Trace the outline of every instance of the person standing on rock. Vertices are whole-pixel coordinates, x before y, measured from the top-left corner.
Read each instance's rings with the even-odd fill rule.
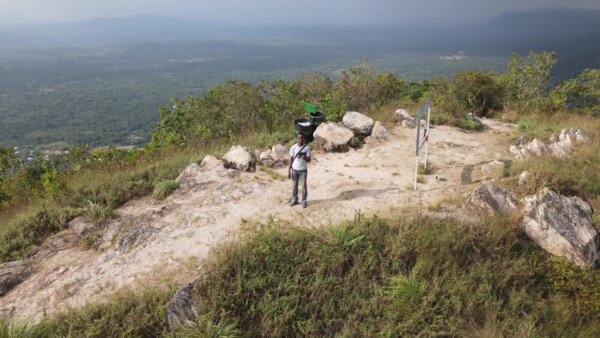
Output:
[[[291,206],[294,206],[298,204],[298,185],[299,181],[302,181],[302,204],[303,208],[307,208],[307,174],[308,164],[311,160],[311,150],[309,145],[304,143],[304,139],[301,133],[297,138],[297,143],[290,148],[290,163],[288,169],[288,178],[292,178],[292,197]]]

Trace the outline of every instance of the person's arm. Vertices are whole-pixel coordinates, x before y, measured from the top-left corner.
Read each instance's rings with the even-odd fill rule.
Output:
[[[293,161],[294,161],[293,147],[293,145],[291,149],[290,147],[290,159],[288,169],[288,178],[291,178],[291,173]]]
[[[311,147],[309,147],[306,152],[306,156],[305,154],[304,159],[305,159],[307,163],[311,162],[311,158],[312,152],[310,148]]]
[[[291,178],[292,168],[292,164],[294,160],[294,157],[293,156],[291,157],[290,158],[288,169],[288,178]]]

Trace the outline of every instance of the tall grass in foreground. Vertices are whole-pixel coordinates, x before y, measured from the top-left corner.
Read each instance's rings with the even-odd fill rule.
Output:
[[[208,266],[207,273],[196,287],[200,313],[220,314],[216,320],[225,323],[237,323],[237,328],[249,336],[277,337],[288,336],[337,336],[344,337],[367,336],[513,336],[517,337],[589,335],[599,330],[600,293],[589,299],[590,293],[581,290],[600,290],[600,281],[589,283],[589,278],[575,277],[577,269],[553,260],[520,232],[517,220],[498,217],[478,226],[450,219],[406,218],[395,222],[375,219],[359,220],[330,229],[312,231],[270,223],[255,231],[248,242],[229,245],[221,250]]]
[[[41,337],[313,337],[390,337],[409,336],[528,337],[554,336],[559,337],[593,336],[600,331],[600,272],[583,270],[551,257],[539,248],[522,233],[515,218],[493,218],[476,225],[452,219],[431,219],[417,216],[395,220],[357,218],[340,226],[321,229],[308,229],[270,222],[249,230],[247,241],[225,244],[208,263],[194,290],[199,316],[198,322],[168,333],[165,312],[174,290],[147,290],[141,293],[121,292],[101,304],[90,304],[79,310],[71,310],[27,328]]]

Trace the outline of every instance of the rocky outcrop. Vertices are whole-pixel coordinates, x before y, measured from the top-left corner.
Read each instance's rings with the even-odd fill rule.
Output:
[[[325,151],[341,151],[347,149],[350,142],[354,136],[354,133],[349,129],[343,126],[341,126],[335,123],[322,123],[316,130],[313,135],[315,143],[322,147]]]
[[[242,171],[253,172],[256,170],[256,159],[254,154],[247,148],[242,146],[236,145],[231,148],[223,157],[223,164],[225,168],[229,169],[233,169]]]
[[[527,235],[545,250],[553,255],[565,258],[579,266],[596,266],[598,262],[598,234],[592,224],[592,208],[588,203],[577,197],[565,197],[545,187],[539,194],[524,198],[524,217],[522,226]]]
[[[34,270],[30,262],[26,261],[14,261],[0,264],[0,298],[6,294],[13,288],[27,279],[34,271]]]
[[[193,290],[193,284],[189,284],[177,290],[167,310],[167,317],[169,328],[172,330],[180,326],[197,320],[197,313],[196,304],[193,298],[192,292]]]
[[[374,126],[374,120],[367,116],[358,112],[350,111],[345,114],[343,118],[343,122],[344,126],[348,128],[358,135],[365,136],[369,136],[371,133]]]
[[[517,201],[511,193],[503,190],[493,183],[487,183],[474,190],[468,199],[467,204],[469,207],[479,209],[491,214],[499,212],[500,213],[508,213],[518,210]]]
[[[543,156],[548,155],[556,157],[563,157],[568,156],[576,144],[587,142],[589,138],[586,132],[581,129],[572,129],[563,129],[559,135],[553,134],[550,139],[551,143],[547,145],[543,141],[536,139],[528,143],[526,142],[527,138],[523,136],[518,139],[516,143],[510,147],[510,152],[519,159],[525,159],[536,156]]]
[[[289,164],[289,148],[285,146],[281,145],[275,145],[270,149],[261,153],[259,156],[259,162],[264,166],[265,166],[277,169],[278,168],[283,168]]]
[[[385,127],[381,122],[377,121],[376,121],[374,125],[370,136],[365,139],[366,144],[367,143],[379,143],[387,141],[389,137],[389,133]]]

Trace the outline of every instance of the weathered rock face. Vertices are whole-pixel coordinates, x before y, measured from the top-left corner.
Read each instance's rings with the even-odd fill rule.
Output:
[[[384,142],[389,139],[389,134],[387,130],[380,121],[376,121],[374,125],[370,136],[365,139],[366,144],[367,143],[379,143]]]
[[[232,147],[223,157],[223,164],[225,168],[229,169],[233,169],[243,171],[254,172],[256,169],[256,159],[254,155],[248,148],[241,146],[237,145]]]
[[[120,240],[118,248],[121,253],[126,253],[130,251],[134,247],[142,244],[148,240],[154,233],[158,233],[159,229],[150,225],[150,224],[143,223],[135,228],[129,233]]]
[[[509,213],[517,209],[517,202],[511,193],[505,191],[492,183],[487,183],[474,190],[467,201],[467,205],[470,207],[480,209],[492,214],[497,212],[504,213]]]
[[[25,261],[14,261],[0,264],[0,297],[5,295],[7,293],[13,288],[27,279],[34,271],[33,267],[29,262]]]
[[[167,317],[169,328],[172,330],[181,325],[184,324],[195,321],[197,318],[197,313],[196,304],[192,296],[193,287],[192,283],[187,285],[179,289],[175,294],[170,305],[167,310]]]
[[[270,149],[261,153],[259,156],[259,160],[262,165],[273,168],[283,168],[289,164],[289,150],[286,146],[280,145],[275,145]]]
[[[570,129],[563,129],[559,135],[553,134],[550,139],[551,143],[547,145],[542,141],[538,139],[535,139],[529,143],[525,143],[526,138],[520,137],[517,144],[511,146],[509,151],[519,159],[525,159],[534,156],[541,156],[550,155],[556,157],[564,157],[569,155],[575,145],[579,143],[585,143],[589,138],[584,130],[572,128]]]
[[[415,122],[415,127],[416,125],[416,121],[417,119],[410,114],[411,113],[404,109],[397,109],[395,112],[396,117],[398,121],[401,121],[406,120]]]
[[[364,136],[369,136],[374,126],[374,120],[367,116],[358,112],[349,111],[345,114],[343,118],[343,122],[344,126],[350,129],[355,133]]]
[[[68,223],[68,227],[76,234],[81,237],[82,237],[97,230],[97,225],[91,222],[87,222],[84,217],[80,216],[72,220]]]
[[[354,136],[352,130],[334,123],[322,123],[316,130],[313,135],[314,135],[315,142],[327,151],[338,151],[343,150],[347,147]]]
[[[556,256],[563,257],[580,266],[596,266],[598,262],[598,234],[592,224],[592,208],[588,203],[577,197],[565,197],[545,187],[539,194],[524,198],[524,217],[522,226],[527,235],[545,250]]]
[[[416,128],[417,122],[416,120],[403,120],[401,123],[401,124],[404,128],[411,129]]]

